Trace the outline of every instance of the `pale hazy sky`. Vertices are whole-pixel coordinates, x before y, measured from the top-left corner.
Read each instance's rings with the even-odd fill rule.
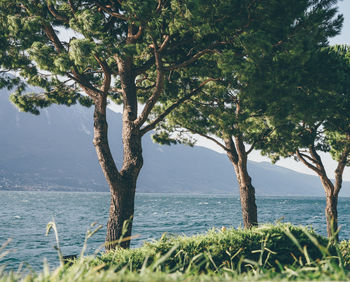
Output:
[[[330,42],[332,45],[337,44],[350,44],[350,0],[344,0],[339,2],[339,12],[344,15],[344,21],[343,28],[341,34],[331,39]],[[288,159],[284,159],[278,162],[277,165],[285,167],[301,172],[314,175],[316,174],[299,162],[297,162],[290,158]],[[322,159],[327,170],[329,177],[334,178],[334,171],[336,167],[336,162],[333,161],[328,154],[322,154]],[[198,145],[207,147],[219,152],[224,153],[223,151],[210,141],[200,139],[197,144]],[[265,161],[269,162],[269,159],[260,155],[259,152],[256,151],[251,153],[249,159],[257,162]],[[344,170],[344,180],[350,180],[350,166]]]

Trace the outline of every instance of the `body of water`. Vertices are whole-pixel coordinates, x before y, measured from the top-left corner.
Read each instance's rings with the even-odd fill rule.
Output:
[[[54,249],[55,241],[53,233],[45,237],[46,224],[54,218],[57,225],[61,247],[64,255],[79,254],[83,245],[85,234],[91,223],[96,222],[103,225],[102,229],[95,234],[88,242],[88,252],[92,253],[99,249],[104,242],[108,216],[109,200],[109,193],[80,193],[58,192],[22,192],[2,191],[0,195],[0,245],[12,238],[12,242],[5,248],[11,252],[0,260],[0,265],[6,264],[6,268],[16,270],[22,262],[29,265],[36,270],[41,270],[45,257],[51,266],[58,265],[57,253]],[[242,226],[240,202],[238,197],[225,195],[189,195],[137,194],[136,199],[136,205],[133,229],[133,235],[140,235],[132,241],[132,246],[140,246],[143,241],[158,238],[165,232],[173,234],[183,234],[190,235],[204,232],[211,228],[232,227],[236,228]],[[325,198],[271,197],[257,197],[258,217],[260,223],[273,223],[279,220],[295,224],[310,225],[321,234],[326,235],[326,224],[324,212]],[[350,239],[350,198],[340,198],[338,206],[339,222],[341,228],[340,239]]]

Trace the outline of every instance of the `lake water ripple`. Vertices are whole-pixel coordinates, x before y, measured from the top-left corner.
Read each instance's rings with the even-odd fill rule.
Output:
[[[13,240],[6,249],[12,252],[0,260],[0,265],[6,264],[7,269],[17,270],[21,262],[27,263],[35,270],[41,270],[45,257],[52,267],[58,264],[57,254],[53,247],[56,243],[53,233],[45,237],[46,224],[54,217],[58,228],[60,243],[64,255],[79,254],[81,250],[87,228],[95,221],[104,226],[88,241],[88,254],[97,251],[104,241],[109,204],[109,193],[32,192],[15,192],[1,191],[0,196],[0,245],[6,242],[9,237]],[[140,236],[132,241],[132,247],[141,246],[143,241],[158,238],[165,232],[172,234],[183,234],[190,235],[204,232],[211,228],[232,227],[242,227],[240,203],[238,197],[225,195],[176,195],[154,194],[137,194],[136,199],[136,208],[132,234]],[[279,220],[296,224],[309,225],[325,236],[326,227],[324,211],[325,205],[325,198],[274,197],[257,197],[258,214],[260,223],[272,223]],[[350,208],[350,198],[341,198],[338,205],[339,223],[341,227],[340,239],[350,239],[350,218],[348,212]]]

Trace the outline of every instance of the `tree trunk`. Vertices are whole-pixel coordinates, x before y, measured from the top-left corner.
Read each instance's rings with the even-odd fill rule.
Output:
[[[131,180],[132,183],[125,183],[116,189],[111,193],[111,199],[110,204],[109,217],[107,225],[106,246],[106,250],[112,250],[119,246],[126,248],[130,248],[130,238],[132,230],[132,226],[134,211],[134,202],[136,186],[136,181]]]
[[[338,228],[338,220],[337,209],[338,195],[327,195],[326,200],[326,207],[325,212],[327,223],[327,234],[330,239],[337,230]],[[337,234],[335,238],[338,242],[338,235]]]
[[[327,234],[328,238],[331,238],[337,230],[338,228],[338,219],[337,210],[338,194],[340,189],[340,187],[335,187],[331,180],[327,177],[325,173],[319,175],[326,195],[326,204],[325,213],[327,225]],[[338,235],[337,234],[335,238],[338,242]],[[339,189],[335,189],[335,188],[339,188]]]
[[[135,195],[137,178],[143,162],[142,158],[141,139],[136,129],[132,127],[132,123],[123,123],[123,130],[124,162],[120,172],[118,171],[109,147],[108,140],[108,127],[106,117],[106,108],[107,102],[105,96],[95,101],[94,122],[94,144],[97,154],[99,162],[110,189],[111,195],[109,218],[107,225],[106,246],[106,250],[110,250],[115,249],[118,245],[118,241],[123,238],[128,239],[120,243],[120,247],[128,248],[130,245],[130,239],[132,227],[132,223],[134,212],[134,199]]]
[[[241,202],[242,214],[244,226],[246,228],[250,228],[258,225],[257,212],[257,208],[255,200],[255,190],[251,183],[247,183],[244,185],[240,185],[240,198]]]
[[[257,210],[256,202],[255,197],[255,190],[251,182],[251,178],[248,173],[247,162],[247,154],[245,150],[244,144],[240,137],[236,137],[236,146],[231,137],[224,140],[227,148],[228,148],[227,154],[234,167],[238,183],[239,184],[240,198],[242,213],[244,228],[250,228],[258,225]]]
[[[234,163],[235,170],[237,177],[239,186],[240,194],[240,198],[242,213],[244,228],[250,228],[258,225],[257,210],[256,202],[255,197],[255,190],[251,182],[251,178],[248,174],[246,165],[244,167],[240,161],[236,166]]]
[[[327,232],[328,238],[333,237],[335,232],[337,232],[338,228],[338,218],[337,209],[338,197],[340,190],[342,186],[342,177],[344,169],[347,163],[347,159],[349,154],[350,149],[347,146],[342,153],[337,167],[335,171],[335,185],[328,177],[321,158],[317,152],[314,145],[312,143],[309,147],[309,152],[310,156],[303,154],[298,150],[296,150],[296,154],[301,161],[309,168],[311,169],[319,175],[320,179],[326,195],[326,204],[325,213],[327,225]],[[335,235],[335,240],[339,241],[338,235],[339,234]]]

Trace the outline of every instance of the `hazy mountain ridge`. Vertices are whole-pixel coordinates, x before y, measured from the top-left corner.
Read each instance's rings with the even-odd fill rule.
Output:
[[[55,106],[42,110],[40,116],[35,116],[28,113],[20,113],[8,100],[8,93],[0,90],[0,189],[47,190],[100,191],[109,191],[100,168],[92,142],[92,110],[75,105],[69,108],[65,106]],[[185,145],[167,146],[161,146],[152,142],[147,135],[143,141],[144,165],[138,181],[138,192],[185,193],[222,193],[237,194],[238,192],[233,168],[226,156],[202,147],[191,148]],[[249,169],[257,195],[294,195],[323,196],[324,194],[318,177],[303,174],[268,163],[249,162]],[[122,155],[121,136],[121,115],[110,110],[108,114],[110,145],[114,156],[117,161],[117,167],[121,166]],[[350,182],[345,182],[342,190],[342,196],[350,196]]]

